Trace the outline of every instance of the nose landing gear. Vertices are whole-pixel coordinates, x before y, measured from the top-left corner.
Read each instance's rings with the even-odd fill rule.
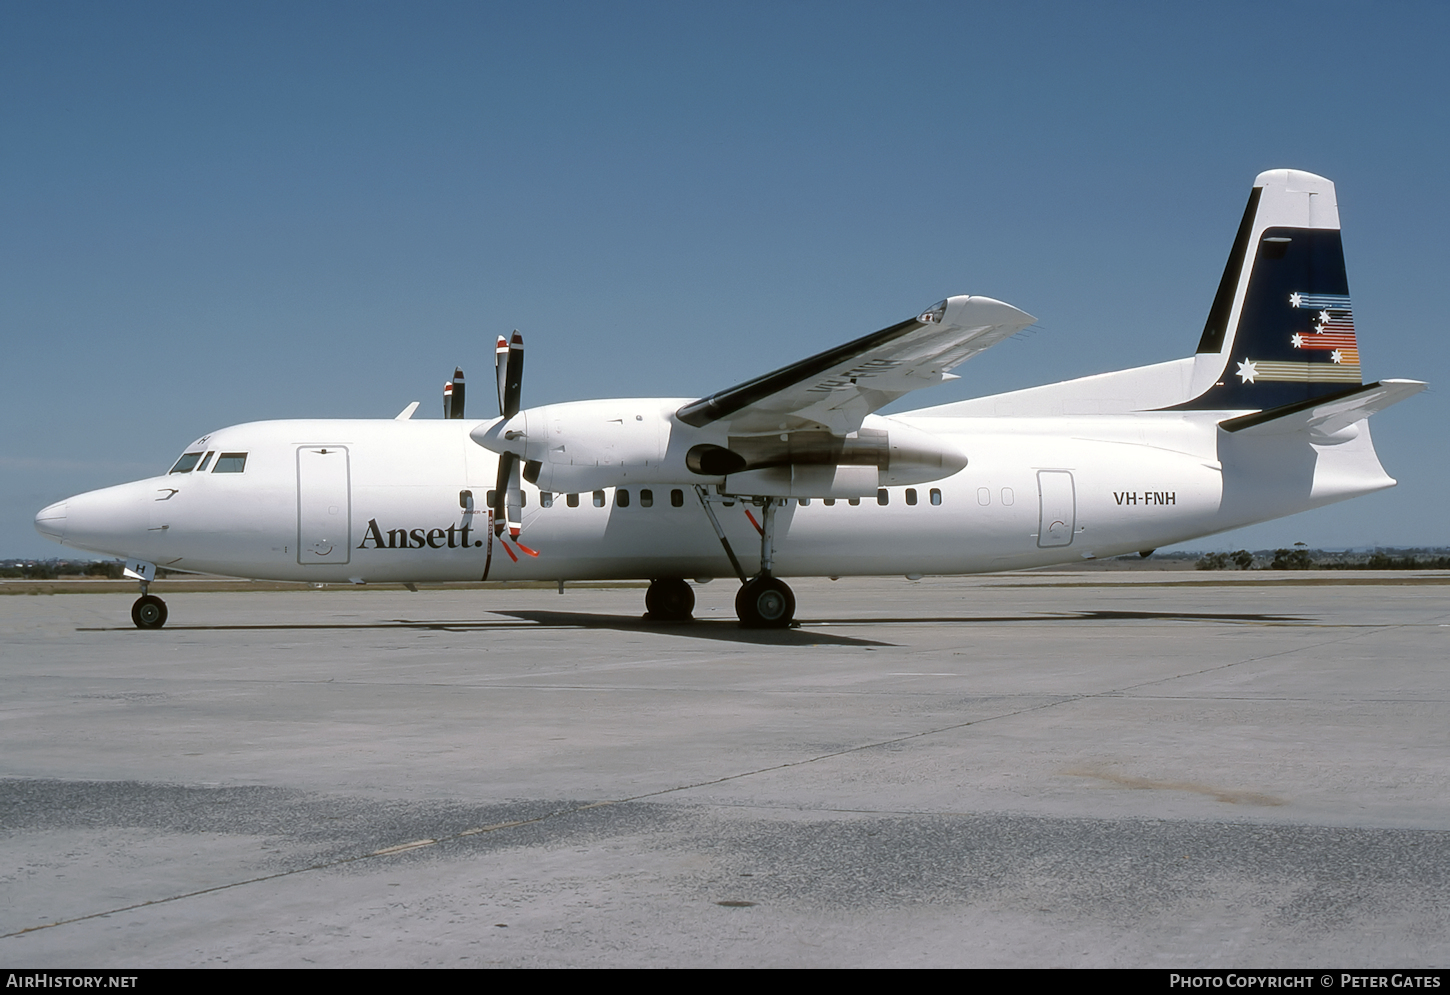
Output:
[[[141,629],[158,629],[164,626],[168,616],[167,606],[162,599],[148,593],[149,585],[156,577],[156,564],[146,561],[133,559],[125,561],[123,576],[139,581],[141,596],[132,604],[131,615],[134,624]]]
[[[144,594],[134,602],[131,611],[131,616],[134,623],[139,629],[158,629],[164,626],[168,616],[167,606],[161,598],[153,595]]]

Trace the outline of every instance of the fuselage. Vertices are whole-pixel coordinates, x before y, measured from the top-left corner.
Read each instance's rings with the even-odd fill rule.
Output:
[[[77,549],[152,562],[166,568],[262,579],[363,583],[492,580],[568,580],[731,576],[732,570],[695,490],[702,483],[747,573],[759,567],[759,505],[720,492],[727,482],[671,464],[672,434],[690,442],[690,429],[672,419],[680,399],[628,399],[590,404],[613,406],[649,440],[643,454],[620,448],[610,486],[571,492],[525,484],[521,538],[537,557],[493,539],[488,509],[499,457],[470,438],[499,420],[300,420],[247,423],[205,435],[187,450],[201,455],[191,468],[80,495],[43,509],[36,520],[39,531]],[[1217,426],[1223,412],[1136,412],[1127,414],[1040,418],[870,416],[864,428],[940,440],[943,449],[965,456],[965,466],[937,479],[881,487],[858,498],[785,498],[777,508],[774,573],[781,576],[957,574],[1023,568],[1152,549],[1392,486],[1375,459],[1365,422],[1328,446],[1303,439],[1234,440]]]

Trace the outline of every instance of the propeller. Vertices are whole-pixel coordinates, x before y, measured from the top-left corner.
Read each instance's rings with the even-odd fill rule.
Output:
[[[456,367],[453,379],[445,383],[444,388],[443,407],[445,419],[460,419],[464,418],[465,396],[465,385],[463,371]]]
[[[534,556],[539,555],[519,541],[522,498],[521,485],[521,465],[518,456],[511,452],[506,451],[499,454],[498,472],[494,497],[494,533],[501,537],[506,526],[510,537],[525,552]],[[500,413],[506,420],[515,416],[520,409],[523,360],[523,338],[516,329],[509,340],[501,336],[497,340],[495,359]],[[505,544],[505,550],[512,558],[513,552]]]

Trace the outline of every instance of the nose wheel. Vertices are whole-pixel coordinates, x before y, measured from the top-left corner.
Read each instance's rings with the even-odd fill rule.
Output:
[[[768,576],[761,576],[749,581],[738,590],[735,603],[736,613],[743,628],[787,628],[792,622],[796,605],[794,595],[789,586],[777,578]]]
[[[151,595],[143,595],[134,602],[131,611],[132,620],[138,629],[158,629],[164,626],[168,616],[167,606],[161,598]]]
[[[652,581],[647,591],[645,600],[649,618],[654,621],[679,622],[691,620],[695,597],[692,589],[686,581],[680,578],[662,578]]]

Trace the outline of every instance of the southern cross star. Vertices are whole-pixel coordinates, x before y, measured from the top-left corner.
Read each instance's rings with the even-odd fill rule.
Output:
[[[1296,348],[1302,348],[1304,339],[1302,333],[1295,333],[1291,338],[1291,345]]]
[[[1254,361],[1246,360],[1240,363],[1237,373],[1243,383],[1254,383],[1257,373]]]
[[[1300,308],[1302,305],[1302,297],[1300,293],[1296,292],[1291,294],[1289,299],[1292,308]]]

